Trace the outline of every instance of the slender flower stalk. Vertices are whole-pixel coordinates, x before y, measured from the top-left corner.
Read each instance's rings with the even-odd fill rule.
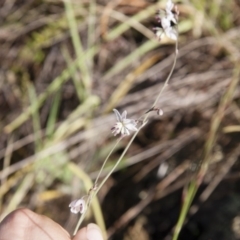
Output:
[[[134,134],[130,140],[128,144],[125,148],[119,159],[117,161],[113,167],[107,175],[102,181],[97,188],[95,192],[95,196],[96,195],[103,185],[114,171],[125,155],[127,151],[131,145],[133,141],[137,135],[138,133],[145,124],[140,127],[139,128]]]
[[[106,181],[109,177],[114,171],[118,165],[125,155],[130,146],[140,130],[144,127],[147,121],[150,112],[149,112],[145,114],[145,117],[142,123],[142,124],[137,130],[130,140],[128,144],[124,150],[120,157],[114,166],[108,174],[97,188],[95,192],[96,195],[102,186]],[[156,108],[155,107],[162,93],[168,84],[173,72],[176,65],[176,63],[178,52],[178,42],[176,39],[175,46],[175,55],[173,64],[170,72],[164,84],[154,102],[152,108]],[[173,4],[171,0],[169,0],[166,7],[166,11],[169,16],[168,17],[169,21],[172,20],[173,16],[170,16],[170,12],[172,11],[174,5]],[[115,111],[114,111],[118,120],[122,121],[121,117],[122,117],[122,118],[126,119],[126,116],[124,112],[122,115],[123,116],[120,116],[119,112],[117,110]],[[162,115],[162,110],[160,109],[158,109],[159,115]],[[177,19],[175,16],[174,20],[177,25]],[[118,130],[120,134],[120,132],[122,130]],[[116,111],[117,111],[117,115],[116,112]]]
[[[85,217],[87,210],[90,204],[92,199],[96,194],[95,190],[96,190],[98,183],[99,177],[100,177],[103,170],[105,166],[105,165],[112,153],[115,149],[121,140],[123,138],[118,138],[115,144],[104,161],[104,163],[103,163],[96,179],[94,185],[92,189],[90,189],[88,195],[86,196],[85,207],[83,212],[79,212],[81,213],[81,215],[75,228],[73,235],[77,235],[76,234],[82,222]],[[71,208],[71,212],[73,212],[72,210]]]
[[[110,176],[115,170],[123,158],[130,147],[132,143],[141,129],[144,127],[147,122],[150,112],[146,114],[145,113],[145,117],[142,123],[142,124],[137,130],[131,138],[129,142],[125,148],[123,152],[113,167],[107,175],[98,186],[95,185],[96,189],[92,189],[94,190],[93,192],[91,188],[90,191],[90,192],[86,206],[88,207],[90,203],[92,198],[95,197],[98,192],[105,183]],[[154,102],[153,107],[155,106],[159,99],[163,91],[167,85],[172,75],[174,68],[176,64],[177,56],[178,51],[177,50],[178,45],[176,41],[175,50],[176,48],[174,62],[172,66],[171,70],[167,78],[156,99]],[[87,209],[86,209],[85,213],[82,214],[77,225],[75,229],[75,235],[79,227],[85,216]],[[120,137],[114,146],[114,147],[110,152],[107,157],[105,161],[104,160],[104,165],[110,156],[113,151],[119,143],[121,139]],[[101,173],[103,169],[103,166],[100,171]],[[99,177],[99,173],[97,178],[98,179]],[[95,181],[95,184],[96,184],[97,181]]]
[[[168,76],[164,83],[164,84],[157,97],[156,96],[156,100],[154,102],[153,107],[155,107],[157,103],[158,102],[161,95],[165,89],[168,85],[170,79],[172,75],[175,68],[177,59],[178,51],[178,41],[176,41],[175,44],[175,52],[174,61],[172,67]]]
[[[167,86],[175,68],[177,59],[178,51],[178,33],[177,29],[178,19],[178,13],[177,9],[174,5],[171,0],[168,0],[163,16],[159,12],[158,19],[160,27],[155,28],[155,33],[160,41],[160,36],[164,33],[169,37],[175,41],[175,54],[172,67],[168,76],[164,83],[151,108],[146,112],[142,121],[138,120],[131,119],[127,119],[127,112],[125,111],[121,114],[115,109],[113,110],[115,114],[117,121],[112,129],[114,136],[120,134],[120,138],[119,138],[111,151],[110,151],[103,164],[96,179],[93,187],[89,191],[84,209],[80,212],[79,207],[77,200],[70,206],[72,212],[78,211],[82,214],[79,220],[75,229],[74,234],[75,235],[83,220],[86,214],[88,208],[92,200],[96,195],[103,185],[115,170],[123,158],[130,147],[132,143],[141,129],[145,126],[148,120],[149,115],[152,111],[156,111],[158,115],[164,114],[161,108],[156,107],[161,95]],[[98,181],[104,167],[107,161],[116,147],[119,143],[121,139],[127,135],[130,135],[131,130],[135,132],[128,143],[123,152],[113,167],[101,182],[98,186]],[[140,126],[136,127],[139,122]]]
[[[96,179],[95,182],[94,186],[98,186],[97,185],[99,178],[100,177],[103,170],[106,164],[106,163],[111,155],[112,153],[115,149],[121,140],[123,138],[118,138],[115,144],[104,161],[104,163],[103,163]]]

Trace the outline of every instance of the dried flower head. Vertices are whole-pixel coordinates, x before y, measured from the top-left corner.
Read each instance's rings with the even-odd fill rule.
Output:
[[[82,199],[78,199],[73,201],[69,204],[70,210],[72,213],[77,214],[78,212],[82,214],[83,213],[84,213],[86,206],[85,200],[81,198]]]
[[[160,40],[163,33],[168,37],[176,41],[178,37],[177,25],[178,21],[178,17],[179,13],[176,6],[173,4],[172,0],[168,0],[165,10],[159,10],[157,14],[156,18],[160,26],[156,27],[153,29],[158,39]]]
[[[154,106],[151,108],[146,112],[145,111],[146,114],[153,111],[156,111],[157,115],[158,115],[162,116],[163,114],[163,110],[161,108],[157,108]]]
[[[122,115],[119,113],[117,109],[113,109],[114,112],[116,117],[117,121],[112,129],[111,129],[114,136],[118,135],[120,132],[121,136],[130,135],[130,131],[136,131],[138,130],[136,126],[137,125],[137,121],[133,119],[126,119],[127,113],[126,109],[122,114]]]

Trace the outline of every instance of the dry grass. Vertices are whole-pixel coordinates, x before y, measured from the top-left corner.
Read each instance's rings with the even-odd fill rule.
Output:
[[[25,206],[39,213],[48,215],[72,232],[76,222],[75,216],[70,215],[68,205],[71,200],[86,194],[85,185],[95,179],[103,161],[114,143],[110,130],[115,121],[111,108],[126,109],[130,117],[138,117],[151,107],[153,101],[162,87],[173,62],[174,43],[166,39],[159,43],[153,36],[151,29],[154,24],[154,13],[159,7],[164,6],[164,2],[144,1],[97,1],[93,0],[64,2],[52,0],[38,1],[20,1],[16,0],[12,6],[10,1],[0,2],[0,128],[1,132],[0,141],[0,210],[1,218],[17,207]],[[240,21],[239,17],[240,6],[237,1],[214,1],[210,3],[203,1],[179,2],[180,16],[179,30],[180,32],[178,61],[169,85],[161,96],[159,103],[164,112],[163,116],[152,116],[146,127],[140,132],[115,173],[107,182],[99,193],[99,199],[109,236],[115,239],[135,239],[140,234],[146,239],[169,239],[178,217],[181,204],[181,190],[202,165],[204,145],[208,142],[212,118],[221,105],[227,91],[230,95],[221,110],[218,125],[208,150],[208,168],[194,206],[190,212],[192,216],[183,230],[183,235],[179,239],[204,239],[216,239],[216,234],[221,230],[223,239],[234,239],[236,233],[231,230],[232,221],[237,217],[238,203],[223,200],[231,197],[240,200],[240,196],[236,189],[239,183],[239,176],[233,178],[239,171],[238,161],[240,113],[239,106],[240,92],[239,83],[229,92],[233,79],[239,80],[239,75],[233,72],[239,68]],[[113,154],[102,175],[103,178],[114,164],[129,141],[126,137]],[[169,167],[167,175],[162,179],[156,176],[161,162],[166,162]],[[202,223],[209,206],[212,212],[212,220],[217,222],[214,228],[206,227],[214,222]],[[227,214],[215,206],[216,197],[222,199],[221,205],[233,207]],[[217,220],[217,213],[227,221],[226,227],[222,230]],[[101,219],[94,203],[93,209],[95,220],[102,226]],[[221,193],[222,185],[232,190]],[[90,221],[94,215],[89,213],[85,221]],[[72,170],[73,162],[80,173]]]

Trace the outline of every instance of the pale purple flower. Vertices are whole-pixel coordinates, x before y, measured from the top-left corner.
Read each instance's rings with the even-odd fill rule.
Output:
[[[123,135],[121,136],[130,135],[130,131],[136,131],[138,130],[136,126],[137,125],[137,121],[133,119],[126,119],[127,113],[126,109],[122,114],[122,115],[119,113],[117,109],[113,109],[114,112],[116,117],[117,121],[114,126],[111,130],[114,135],[115,136],[119,134]]]
[[[165,10],[160,10],[157,15],[157,17],[156,17],[160,25],[159,27],[155,27],[154,30],[156,35],[158,39],[161,39],[161,37],[163,33],[168,37],[176,41],[178,37],[178,32],[176,28],[177,24],[178,13],[177,8],[176,8],[171,0],[168,0]]]
[[[83,214],[86,208],[86,205],[85,200],[81,198],[82,199],[78,199],[73,201],[69,204],[70,210],[72,213],[77,214],[78,212],[82,214],[82,212]]]

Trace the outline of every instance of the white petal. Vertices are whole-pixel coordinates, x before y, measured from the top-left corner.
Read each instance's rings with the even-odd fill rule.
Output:
[[[135,120],[133,119],[124,119],[123,121],[123,125],[130,124],[135,124],[136,126]]]
[[[166,12],[166,17],[170,23],[170,26],[172,21],[174,24],[177,24],[177,21],[173,13],[170,11],[171,12]]]
[[[162,17],[161,23],[162,27],[164,30],[170,27],[171,27],[171,23],[169,19],[165,17],[163,19]]]
[[[125,133],[126,135],[130,135],[130,133],[128,129],[126,127],[125,129]]]
[[[121,135],[125,135],[125,127],[122,127],[121,130]]]
[[[127,113],[126,109],[122,114],[121,116],[122,120],[125,119],[126,119]]]
[[[120,128],[117,124],[112,128],[112,132],[114,135],[115,136],[120,133],[121,129],[121,126]]]
[[[79,213],[77,212],[79,211],[75,208],[71,208],[70,211],[75,214]]]
[[[171,39],[176,41],[178,36],[177,31],[175,28],[170,27],[165,29],[164,28],[166,36],[170,38],[171,38]]]
[[[166,11],[169,11],[167,10],[171,11],[174,6],[174,5],[171,0],[168,0],[166,6]]]
[[[79,199],[72,201],[69,205],[69,207],[74,207],[76,204],[78,200]]]
[[[125,125],[126,128],[131,131],[137,131],[138,130],[136,126],[136,123],[129,123]]]
[[[123,121],[122,120],[122,118],[120,114],[117,109],[113,109],[114,112],[117,120],[119,122]]]
[[[115,136],[119,134],[119,131],[115,129],[115,130],[112,131],[113,135]]]

